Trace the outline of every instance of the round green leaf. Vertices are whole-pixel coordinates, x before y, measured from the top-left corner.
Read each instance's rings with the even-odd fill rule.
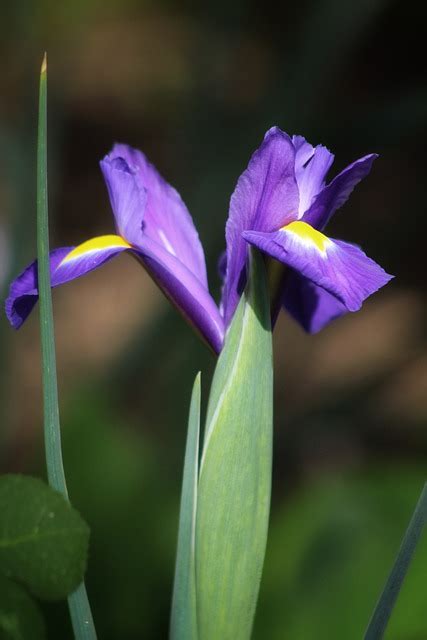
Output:
[[[62,599],[72,592],[82,580],[86,566],[89,532],[88,527],[79,514],[62,495],[52,489],[40,480],[32,477],[16,475],[6,475],[0,478],[0,573],[24,583],[33,593],[42,599],[51,600]]]
[[[0,640],[45,640],[45,627],[43,619],[38,607],[28,594],[18,585],[7,579],[0,576]]]

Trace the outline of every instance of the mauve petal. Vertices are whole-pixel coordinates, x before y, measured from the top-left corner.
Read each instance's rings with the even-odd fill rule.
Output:
[[[325,147],[319,144],[314,150],[312,157],[304,167],[302,171],[297,172],[297,179],[299,191],[299,212],[298,216],[300,219],[309,208],[314,199],[324,186],[327,173],[334,160],[334,155]]]
[[[120,159],[126,163],[133,174],[140,191],[146,191],[146,202],[142,228],[143,234],[160,244],[170,253],[178,258],[200,281],[207,289],[207,279],[204,252],[197,232],[191,217],[178,192],[166,182],[142,152],[123,144],[115,144],[112,151],[107,157],[110,161],[114,159]],[[141,241],[139,236],[137,242]]]
[[[128,251],[137,256],[164,293],[179,309],[184,316],[218,354],[221,349],[224,335],[223,320],[213,299],[197,277],[191,272],[174,256],[157,243],[149,238],[144,237],[137,247],[128,245],[120,236],[102,236],[86,242],[75,248],[63,248],[52,251],[50,256],[52,288],[77,278],[99,267],[122,251]],[[15,328],[19,328],[31,311],[38,299],[37,276],[37,261],[35,261],[11,284],[9,297],[6,301],[6,312],[9,320]]]
[[[178,309],[186,319],[215,351],[219,353],[222,347],[224,336],[224,323],[217,306],[206,287],[199,280],[184,264],[157,242],[145,236],[138,248],[143,263],[149,273],[167,297]]]
[[[100,238],[95,238],[77,248],[71,247],[55,249],[50,254],[51,286],[55,287],[75,279],[99,267],[119,253],[130,248],[117,236],[102,236],[101,239],[110,238],[110,246],[105,246],[99,249],[92,249],[66,262],[66,258],[78,249],[100,240]],[[38,300],[38,284],[37,259],[27,267],[10,285],[9,295],[5,303],[6,314],[12,326],[17,329],[23,324]]]
[[[316,229],[323,230],[331,217],[347,200],[354,188],[362,179],[368,175],[371,169],[373,162],[378,156],[377,154],[370,154],[352,163],[333,179],[317,196],[309,208],[304,214],[302,219]]]
[[[272,257],[282,262],[310,280],[316,285],[322,287],[343,303],[350,312],[359,310],[364,300],[383,286],[393,277],[385,272],[379,265],[365,255],[359,247],[337,240],[333,240],[314,230],[303,222],[295,222],[288,227],[274,233],[248,232],[243,233],[246,240]]]
[[[290,270],[287,276],[283,294],[282,303],[287,312],[309,333],[313,334],[318,332],[334,320],[349,312],[343,303],[330,293],[298,273]]]
[[[135,171],[121,158],[114,158],[107,155],[100,163],[101,168],[107,187],[118,233],[130,243],[135,244],[139,242],[142,236],[143,220],[145,212],[147,199],[145,189],[139,185],[135,177]]]
[[[225,250],[220,254],[220,255],[217,262],[217,266],[218,274],[221,280],[221,282],[224,282],[226,276],[227,264],[227,254]]]
[[[242,232],[248,229],[264,231],[272,231],[297,218],[298,210],[298,189],[295,176],[295,148],[289,136],[278,128],[274,127],[268,131],[260,147],[253,155],[246,170],[240,177],[230,201],[230,209],[226,229],[227,270],[222,302],[225,316],[225,326],[229,324],[236,308],[246,280],[247,247],[242,237]]]
[[[292,140],[295,150],[295,171],[296,177],[298,182],[300,174],[303,170],[308,161],[310,160],[314,153],[314,148],[303,136],[299,135],[293,135]]]

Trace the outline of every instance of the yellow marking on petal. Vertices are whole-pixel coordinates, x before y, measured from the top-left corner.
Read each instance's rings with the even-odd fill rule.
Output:
[[[331,243],[328,237],[308,224],[302,221],[295,221],[281,228],[281,230],[290,232],[296,235],[304,241],[315,245],[317,249],[324,253],[327,247]]]
[[[103,236],[95,237],[81,244],[75,248],[62,260],[61,265],[65,264],[75,259],[83,257],[86,254],[104,249],[113,248],[131,248],[131,245],[118,235],[105,235]]]

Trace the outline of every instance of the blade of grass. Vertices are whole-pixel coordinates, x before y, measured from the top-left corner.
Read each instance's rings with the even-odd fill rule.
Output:
[[[427,521],[427,484],[425,484],[400,547],[396,560],[375,609],[367,629],[365,636],[365,640],[378,640],[382,638],[396,602],[405,577],[417,545]]]
[[[200,406],[201,394],[199,373],[195,379],[191,399],[183,477],[176,560],[172,604],[170,636],[172,640],[197,640],[196,601],[195,572],[195,528],[197,497],[199,443],[200,423]]]
[[[55,489],[68,497],[62,458],[58,400],[56,365],[49,258],[48,211],[47,167],[47,61],[45,53],[41,69],[40,81],[37,159],[37,238],[38,260],[38,283],[40,307],[40,330],[41,338],[45,449],[46,461],[49,484]],[[96,640],[96,633],[84,583],[82,583],[68,598],[71,620],[76,640]]]

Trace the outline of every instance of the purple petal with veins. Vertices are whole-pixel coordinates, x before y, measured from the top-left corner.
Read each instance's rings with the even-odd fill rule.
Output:
[[[293,270],[289,270],[283,292],[282,303],[284,308],[308,333],[313,334],[318,332],[334,320],[348,313],[348,310],[344,304],[333,295],[321,287],[316,285],[311,281]]]
[[[291,138],[275,126],[268,131],[260,147],[253,155],[246,170],[240,177],[230,201],[230,210],[226,228],[227,267],[222,300],[226,327],[230,323],[246,281],[247,246],[241,234],[246,230],[251,229],[263,231],[271,231],[297,218],[298,210],[298,189],[294,171],[295,151]]]
[[[376,154],[370,154],[352,163],[333,179],[316,197],[309,208],[304,214],[302,219],[316,229],[323,230],[332,216],[347,200],[358,183],[369,174],[374,160],[379,156]]]
[[[379,265],[365,255],[358,246],[329,238],[299,220],[276,232],[268,233],[249,231],[244,233],[245,239],[253,245],[309,280],[314,284],[326,290],[343,304],[348,311],[356,311],[360,309],[364,300],[383,286],[393,277],[385,272]]]
[[[162,245],[166,250],[180,260],[200,281],[206,288],[208,288],[204,253],[199,237],[187,208],[176,190],[166,182],[142,152],[123,144],[116,144],[105,160],[113,161],[117,159],[124,160],[133,174],[137,185],[141,191],[146,191],[146,201],[142,228],[144,237],[148,237]]]

